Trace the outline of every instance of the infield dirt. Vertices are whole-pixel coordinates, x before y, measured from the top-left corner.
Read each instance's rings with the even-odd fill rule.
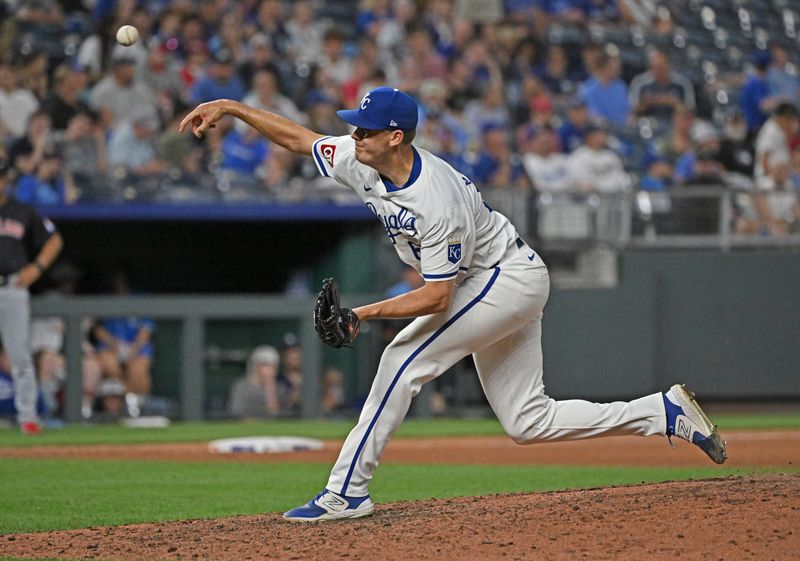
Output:
[[[569,491],[418,501],[379,505],[373,517],[359,520],[310,524],[287,523],[276,514],[0,536],[0,554],[36,558],[127,560],[210,559],[222,561],[245,560],[344,560],[348,561],[403,560],[579,560],[602,561],[718,560],[795,561],[800,550],[800,473],[755,476]]]

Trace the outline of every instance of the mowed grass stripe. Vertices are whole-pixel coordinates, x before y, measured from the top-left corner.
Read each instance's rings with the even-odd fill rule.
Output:
[[[0,497],[0,534],[197,518],[204,518],[283,511],[308,500],[326,484],[329,466],[318,464],[244,464],[118,461],[5,459],[0,462],[0,474],[4,489]],[[753,470],[722,468],[665,468],[566,466],[385,465],[380,469],[371,487],[372,496],[379,503],[406,500],[577,488],[744,474]]]
[[[69,425],[62,429],[47,430],[41,435],[34,438],[21,435],[15,428],[0,431],[0,446],[111,444],[161,443],[168,442],[201,442],[216,439],[243,436],[279,436],[286,435],[325,439],[344,439],[356,420],[325,421],[321,420],[300,421],[288,420],[274,420],[261,422],[247,423],[229,421],[174,423],[169,427],[161,429],[137,429],[114,425]],[[397,438],[444,437],[495,435],[503,434],[502,428],[496,419],[433,419],[422,420],[412,419],[404,422],[396,434]],[[800,428],[800,414],[745,414],[741,415],[712,415],[712,419],[718,424],[721,430],[755,430]]]

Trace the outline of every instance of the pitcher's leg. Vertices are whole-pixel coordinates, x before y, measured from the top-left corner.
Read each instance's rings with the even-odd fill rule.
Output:
[[[367,495],[369,482],[378,466],[380,457],[392,434],[402,422],[408,411],[412,398],[418,394],[423,384],[439,376],[467,353],[449,344],[445,334],[437,329],[442,326],[442,320],[433,315],[416,320],[398,335],[384,352],[375,378],[357,424],[347,437],[329,478],[326,488],[342,495],[357,497]],[[423,346],[429,340],[429,345]]]
[[[666,422],[662,393],[658,393],[629,402],[597,403],[581,400],[556,401],[548,397],[544,392],[541,340],[541,317],[504,339],[473,355],[484,392],[504,428],[514,441],[522,444],[540,441],[573,440],[602,436],[631,434],[642,435],[665,434]]]
[[[499,269],[493,269],[469,279],[456,290],[450,310],[446,313],[417,318],[397,336],[384,352],[373,384],[357,425],[348,436],[328,481],[328,489],[337,493],[354,497],[367,495],[369,482],[378,464],[380,456],[391,435],[405,417],[411,401],[423,384],[436,378],[459,360],[484,345],[486,340],[498,331],[501,327],[513,322],[497,313],[496,299],[503,298],[501,290],[496,290],[503,282]]]

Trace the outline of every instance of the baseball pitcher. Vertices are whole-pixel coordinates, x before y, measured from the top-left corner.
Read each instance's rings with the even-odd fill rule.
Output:
[[[367,92],[357,108],[337,113],[355,129],[350,136],[324,137],[287,119],[225,99],[199,105],[180,123],[181,132],[189,126],[198,137],[226,114],[248,122],[270,140],[296,153],[311,156],[321,174],[351,188],[377,217],[401,260],[417,270],[426,283],[410,293],[353,309],[342,308],[334,280],[325,281],[314,312],[315,324],[322,341],[337,348],[355,341],[362,321],[386,318],[417,318],[387,346],[358,422],[347,438],[324,490],[306,504],[283,514],[291,521],[317,521],[368,516],[374,511],[368,487],[390,435],[397,429],[419,389],[466,356],[472,354],[484,392],[506,432],[518,443],[582,439],[610,435],[675,435],[699,446],[718,464],[725,461],[725,442],[686,389],[676,384],[666,394],[656,393],[633,401],[602,404],[579,400],[555,401],[544,393],[540,319],[549,294],[549,273],[540,256],[526,244],[506,217],[487,206],[472,181],[436,156],[412,145],[418,118],[417,104],[408,94],[385,86]]]

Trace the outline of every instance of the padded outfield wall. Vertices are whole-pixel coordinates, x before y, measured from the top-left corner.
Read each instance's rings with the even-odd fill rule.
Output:
[[[625,251],[619,257],[619,286],[609,289],[587,290],[554,290],[544,316],[545,379],[549,393],[558,397],[625,398],[652,392],[676,382],[686,382],[702,396],[730,399],[759,399],[800,398],[800,250],[760,250],[723,253],[716,251]]]

